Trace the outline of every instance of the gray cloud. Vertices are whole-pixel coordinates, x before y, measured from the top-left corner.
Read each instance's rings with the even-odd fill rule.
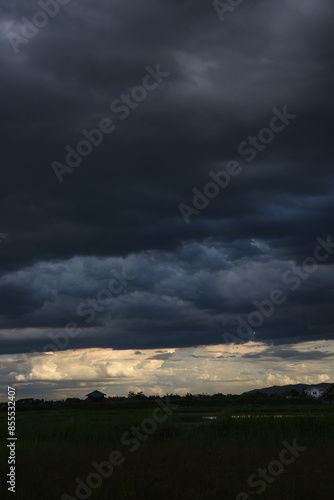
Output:
[[[333,227],[332,121],[332,1],[298,0],[245,2],[221,23],[210,2],[183,0],[128,2],[92,2],[72,0],[15,55],[7,36],[9,30],[19,30],[21,16],[32,19],[37,3],[1,1],[1,95],[3,140],[1,146],[1,232],[10,235],[0,247],[0,288],[1,350],[8,353],[43,349],[49,333],[61,333],[69,320],[77,321],[83,333],[71,341],[72,348],[105,347],[144,349],[221,343],[224,330],[235,331],[235,317],[246,316],[254,309],[253,300],[265,300],[272,289],[280,286],[283,272],[312,254],[317,237],[329,234]],[[287,289],[287,302],[257,330],[257,339],[270,344],[333,338],[333,258],[324,263],[293,295]],[[238,159],[244,171],[186,227],[178,209],[179,203],[192,203],[192,188],[204,188],[211,170],[218,171],[231,159]],[[81,130],[95,128],[103,117],[111,118],[116,128],[60,185],[50,165],[54,160],[64,162],[66,145],[74,148],[82,138]],[[238,152],[238,144],[268,125],[274,107],[281,109],[286,105],[298,118],[249,164]],[[76,313],[78,305],[106,286],[112,269],[125,267],[136,276],[123,293],[112,299],[89,325]],[[110,109],[111,102],[141,83],[148,67],[158,65],[171,75],[124,119]]]

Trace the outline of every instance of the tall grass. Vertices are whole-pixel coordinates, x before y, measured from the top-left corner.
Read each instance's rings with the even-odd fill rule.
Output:
[[[206,421],[173,415],[164,423],[159,424],[156,430],[132,453],[120,441],[122,434],[133,426],[140,426],[143,418],[151,416],[151,410],[97,411],[54,410],[54,411],[17,412],[17,487],[16,500],[49,500],[60,499],[64,491],[75,497],[75,478],[80,477],[83,481],[92,470],[91,463],[106,460],[113,449],[121,450],[126,462],[115,470],[110,478],[104,480],[101,487],[93,491],[90,498],[96,500],[112,500],[119,499],[148,500],[155,499],[196,500],[235,499],[240,491],[248,491],[247,480],[249,475],[256,472],[259,467],[267,467],[270,462],[278,457],[283,447],[282,441],[292,442],[294,438],[307,449],[260,495],[255,497],[265,500],[334,500],[333,480],[334,418],[333,413],[317,418],[310,416],[277,419],[273,417],[264,418],[230,419],[231,410],[225,410],[216,421]],[[7,470],[5,446],[0,449],[1,471]],[[1,442],[6,438],[4,414],[0,414]],[[2,472],[1,492],[5,491],[4,476]]]

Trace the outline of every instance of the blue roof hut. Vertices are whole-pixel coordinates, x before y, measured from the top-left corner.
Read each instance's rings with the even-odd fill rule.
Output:
[[[96,402],[103,401],[105,400],[105,396],[106,394],[101,392],[97,390],[96,390],[86,395],[88,401]]]

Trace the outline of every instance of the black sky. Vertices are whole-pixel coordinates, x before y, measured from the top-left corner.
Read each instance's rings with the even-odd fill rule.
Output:
[[[1,1],[1,94],[1,213],[0,232],[8,237],[0,239],[0,309],[2,354],[41,350],[52,334],[61,333],[68,322],[73,320],[83,331],[69,342],[71,348],[104,347],[143,349],[220,344],[226,331],[236,332],[236,317],[245,318],[256,308],[252,302],[267,299],[273,289],[281,288],[287,300],[256,331],[256,339],[272,344],[334,338],[333,285],[333,254],[294,289],[281,277],[314,253],[318,239],[334,235],[334,191],[332,157],[333,107],[333,4],[331,0],[266,0],[244,1],[221,21],[209,0],[70,1],[15,54],[7,33],[19,33],[23,15],[30,20],[40,8],[36,1]],[[203,191],[211,171],[218,172],[231,160],[239,161],[243,171],[187,225],[178,210],[180,203],[192,205],[193,187]],[[95,129],[103,118],[111,119],[116,129],[59,183],[51,164],[55,161],[64,163],[67,145],[74,147],[84,138],[81,131]],[[239,144],[269,125],[274,109],[284,110],[297,116],[250,162],[238,152]],[[170,74],[123,120],[111,108],[111,103],[142,83],[148,67],[155,68]],[[107,286],[114,269],[134,278],[97,313],[91,322],[77,312],[78,306]]]

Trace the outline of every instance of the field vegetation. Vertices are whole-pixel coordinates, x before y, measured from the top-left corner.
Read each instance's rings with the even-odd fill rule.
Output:
[[[261,397],[216,399],[207,404],[204,399],[181,399],[171,397],[168,403],[179,406],[166,412],[152,399],[131,398],[128,402],[124,400],[89,405],[76,401],[53,405],[45,404],[23,406],[17,410],[17,484],[14,498],[21,500],[89,499],[100,500],[130,499],[135,500],[245,500],[249,498],[268,500],[334,500],[334,405],[327,405],[307,399],[299,400]],[[277,460],[285,446],[283,442],[303,448],[290,464],[286,464],[277,476],[270,475],[255,486],[247,484],[251,475],[255,485],[259,469],[267,469],[273,460]],[[112,450],[117,450],[122,458],[122,463],[114,466],[111,475],[101,479],[101,485],[95,488],[87,486],[87,477],[97,470],[91,465],[107,461]],[[6,440],[6,411],[1,411],[0,416],[1,442]],[[1,446],[1,471],[7,471],[7,449]],[[2,472],[1,498],[7,498],[12,494],[7,491]],[[154,415],[158,415],[161,421],[151,425]],[[78,493],[78,477],[85,485]],[[141,438],[133,434],[133,428],[139,429]]]

